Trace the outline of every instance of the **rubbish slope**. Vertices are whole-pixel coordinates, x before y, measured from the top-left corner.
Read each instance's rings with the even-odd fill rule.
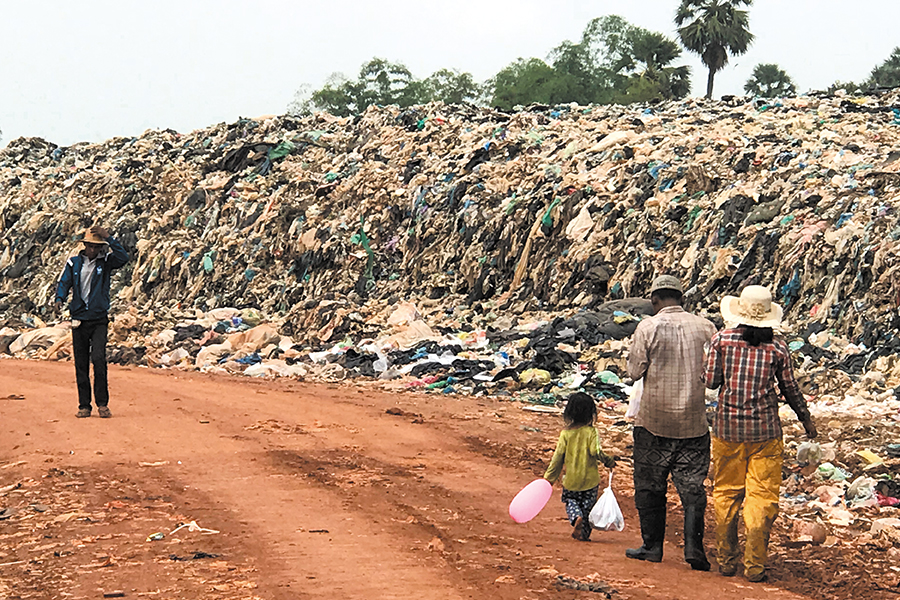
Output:
[[[15,326],[24,313],[40,314],[50,300],[64,255],[75,251],[81,230],[95,222],[109,227],[135,257],[115,278],[115,312],[131,306],[160,320],[188,308],[253,307],[280,321],[283,333],[324,343],[373,329],[357,308],[386,300],[429,298],[447,310],[473,306],[478,320],[497,314],[593,307],[608,299],[644,295],[654,275],[669,271],[685,278],[692,307],[714,310],[721,296],[752,282],[771,286],[796,331],[823,329],[858,338],[868,347],[894,340],[897,275],[900,94],[877,97],[807,97],[767,103],[742,99],[716,103],[692,100],[647,107],[536,107],[517,113],[435,104],[405,110],[373,107],[357,118],[283,116],[224,124],[193,132],[149,131],[139,137],[61,147],[37,138],[19,138],[0,153],[0,320]],[[324,336],[336,309],[322,310],[323,299],[348,307],[337,327]]]

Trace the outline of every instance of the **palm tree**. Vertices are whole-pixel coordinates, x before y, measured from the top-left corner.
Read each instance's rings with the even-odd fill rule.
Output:
[[[647,101],[651,99],[669,99],[682,98],[690,94],[690,68],[686,66],[671,66],[683,53],[678,43],[661,33],[651,31],[632,25],[618,15],[610,15],[592,20],[585,29],[580,43],[569,48],[561,46],[555,50],[555,67],[565,55],[564,50],[579,49],[578,55],[588,71],[593,73],[592,85],[597,89],[603,88],[598,100],[602,103],[610,102],[625,103]]]
[[[664,98],[669,99],[686,97],[690,92],[690,68],[686,66],[674,67],[670,66],[681,54],[681,50],[675,42],[660,33],[634,28],[630,36],[630,54],[633,59],[632,64],[628,65],[631,69],[637,71],[641,76],[657,83]]]
[[[766,98],[794,95],[796,94],[796,87],[790,76],[776,64],[759,64],[755,67],[750,79],[745,83],[744,90],[749,94]]]
[[[709,70],[706,98],[712,97],[715,74],[724,68],[729,59],[729,55],[736,56],[745,54],[755,37],[749,30],[749,13],[738,7],[751,5],[753,0],[682,0],[675,17],[675,21],[680,39],[685,48],[699,55],[703,63]]]

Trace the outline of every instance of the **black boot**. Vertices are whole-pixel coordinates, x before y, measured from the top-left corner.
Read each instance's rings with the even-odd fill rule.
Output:
[[[690,565],[693,570],[704,571],[710,571],[710,564],[706,556],[703,545],[704,527],[704,518],[705,506],[695,506],[684,506],[684,555],[686,562]]]
[[[645,509],[639,511],[639,515],[643,545],[636,549],[627,549],[625,554],[627,558],[652,562],[661,562],[663,553],[663,542],[665,533],[666,515],[665,509]]]

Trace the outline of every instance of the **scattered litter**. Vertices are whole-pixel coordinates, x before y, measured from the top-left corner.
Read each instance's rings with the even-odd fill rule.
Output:
[[[175,554],[170,554],[169,559],[173,561],[184,561],[204,559],[211,559],[220,557],[220,555],[218,554],[207,553],[202,551],[198,551],[189,556],[182,557]]]
[[[0,494],[4,495],[8,493],[21,487],[21,482],[13,484],[11,484],[0,488]]]
[[[185,523],[181,524],[169,533],[170,536],[179,531],[186,528],[190,532],[198,532],[204,534],[216,534],[221,533],[217,530],[208,529],[200,527],[195,521],[190,521],[189,523]]]
[[[23,564],[27,562],[28,561],[22,560],[18,560],[20,561],[15,561],[3,563],[0,563],[0,567],[12,566],[14,565]]]
[[[558,575],[555,582],[557,586],[561,588],[605,594],[607,598],[611,599],[613,594],[617,594],[617,590],[613,588],[607,583],[600,581],[584,581],[568,577],[562,575]]]
[[[18,509],[11,507],[7,507],[0,511],[0,521],[8,519],[15,515],[19,512]]]

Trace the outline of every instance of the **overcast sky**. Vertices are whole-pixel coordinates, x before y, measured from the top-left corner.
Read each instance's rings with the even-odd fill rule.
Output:
[[[590,18],[617,13],[636,25],[675,36],[673,18],[678,0],[587,1],[583,0],[459,0],[443,2],[404,0],[360,1],[248,0],[0,0],[0,131],[0,147],[18,136],[39,136],[62,145],[139,134],[150,127],[189,131],[219,122],[284,112],[295,91],[304,83],[319,87],[333,71],[354,75],[362,63],[374,56],[405,63],[418,78],[444,67],[470,71],[481,82],[518,57],[543,57],[564,39],[577,40]],[[740,93],[755,63],[776,62],[788,71],[802,91],[825,88],[834,81],[861,80],[900,43],[896,19],[898,0],[756,0],[749,16],[756,42],[747,55],[735,58],[717,78],[715,94]],[[704,93],[706,73],[696,56],[684,54],[684,62],[693,66],[694,94]]]

